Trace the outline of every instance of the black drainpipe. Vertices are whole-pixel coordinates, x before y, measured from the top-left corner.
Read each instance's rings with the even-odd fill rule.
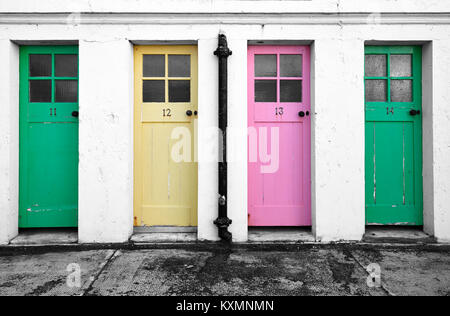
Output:
[[[219,34],[219,44],[217,49],[214,53],[219,59],[219,124],[219,128],[222,133],[219,137],[223,137],[223,139],[219,139],[219,144],[224,144],[221,152],[222,156],[219,160],[218,166],[219,170],[219,217],[213,222],[219,228],[219,237],[223,240],[229,242],[232,240],[232,235],[227,229],[232,222],[227,215],[227,153],[226,149],[227,129],[227,78],[228,74],[227,69],[227,59],[232,53],[228,46],[226,36],[222,34]]]

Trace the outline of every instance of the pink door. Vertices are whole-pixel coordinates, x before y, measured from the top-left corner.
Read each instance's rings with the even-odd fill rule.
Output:
[[[311,149],[310,128],[311,124],[310,91],[310,48],[305,46],[248,46],[248,135],[248,198],[249,226],[311,226],[311,178],[310,163]]]

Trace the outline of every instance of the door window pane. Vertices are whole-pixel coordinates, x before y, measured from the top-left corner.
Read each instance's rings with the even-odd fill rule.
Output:
[[[55,55],[55,76],[60,77],[77,77],[78,75],[78,56],[76,55]]]
[[[163,80],[144,80],[143,83],[143,102],[165,102],[165,81]]]
[[[190,102],[190,80],[169,80],[169,102]]]
[[[52,76],[52,55],[32,54],[29,57],[30,66],[29,73],[31,77],[48,77]]]
[[[410,55],[391,55],[390,70],[392,78],[393,77],[408,77],[412,76],[412,56]]]
[[[370,77],[386,77],[387,75],[387,60],[386,55],[366,55],[365,58],[365,76]]]
[[[412,94],[412,80],[391,80],[391,101],[394,102],[412,102],[413,99]]]
[[[30,102],[52,102],[52,81],[50,80],[30,80],[29,82],[29,86]]]
[[[169,55],[169,77],[190,77],[191,75],[190,55]]]
[[[255,60],[255,77],[276,77],[277,75],[277,55],[256,55],[254,56]]]
[[[302,77],[302,55],[280,55],[280,76],[283,77]]]
[[[387,101],[387,85],[386,80],[366,80],[365,83],[365,97],[367,102],[383,102]]]
[[[280,101],[283,102],[302,102],[302,80],[281,80],[280,83]]]
[[[146,77],[165,77],[165,55],[144,55],[143,58],[143,76]]]
[[[255,102],[277,102],[277,80],[255,80]]]
[[[77,102],[78,100],[78,81],[76,80],[55,80],[55,102]]]

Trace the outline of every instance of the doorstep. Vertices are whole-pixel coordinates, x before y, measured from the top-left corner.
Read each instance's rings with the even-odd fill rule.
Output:
[[[197,241],[197,227],[186,227],[164,226],[156,226],[148,227],[142,226],[144,227],[134,227],[134,233],[130,239],[130,242],[137,244],[166,243],[191,243]]]
[[[131,237],[130,241],[136,244],[162,243],[191,243],[197,241],[197,232],[192,233],[188,232],[164,232],[162,233],[156,232],[154,233],[136,233]]]
[[[436,243],[436,239],[423,232],[423,227],[393,226],[367,226],[365,235],[362,242],[369,243],[385,243],[408,244],[425,244]]]
[[[249,227],[248,236],[248,241],[252,243],[267,242],[281,242],[304,243],[312,243],[316,241],[313,235],[310,227]]]
[[[36,246],[55,245],[59,245],[76,244],[78,241],[78,233],[77,229],[24,229],[19,231],[19,235],[10,242],[10,245],[19,246]]]

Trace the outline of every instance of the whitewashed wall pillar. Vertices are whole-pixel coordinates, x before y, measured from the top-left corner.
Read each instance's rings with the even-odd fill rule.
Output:
[[[364,165],[364,117],[364,41],[349,39],[321,39],[314,42],[313,57],[314,68],[313,79],[313,135],[312,143],[313,193],[313,232],[317,240],[322,241],[351,240],[360,240],[364,233],[365,214]]]
[[[126,242],[132,234],[133,228],[133,74],[133,46],[126,40],[114,40],[108,41],[103,36],[100,40],[80,41],[80,121],[79,144],[80,157],[79,172],[79,239],[81,243],[91,243]]]
[[[432,222],[435,227],[430,227],[430,221],[426,221],[425,229],[431,232],[440,242],[450,242],[450,137],[450,78],[450,74],[448,70],[450,65],[450,40],[437,40],[433,42],[432,54],[433,58],[432,91],[432,111],[424,112],[424,120],[427,120],[426,115],[432,115],[433,133],[433,183],[425,182],[424,186],[432,187],[424,190],[429,194],[433,194],[433,213]]]
[[[0,120],[0,244],[6,244],[18,234],[18,209],[19,153],[19,47],[8,40],[0,40],[0,61],[1,65],[0,78],[0,107],[1,111]]]
[[[198,205],[198,236],[199,240],[208,240],[215,241],[219,240],[217,227],[213,223],[218,216],[218,136],[218,64],[217,57],[212,54],[217,47],[217,38],[202,39],[198,41],[199,79],[198,78],[199,96],[199,102],[198,107],[199,111],[198,128]]]
[[[234,221],[229,230],[233,234],[233,242],[243,242],[248,240],[248,208],[247,197],[248,193],[247,180],[247,128],[248,124],[247,117],[247,40],[240,38],[236,33],[235,36],[228,36],[228,45],[233,53],[228,59],[228,136],[227,140],[228,170],[228,217]]]

